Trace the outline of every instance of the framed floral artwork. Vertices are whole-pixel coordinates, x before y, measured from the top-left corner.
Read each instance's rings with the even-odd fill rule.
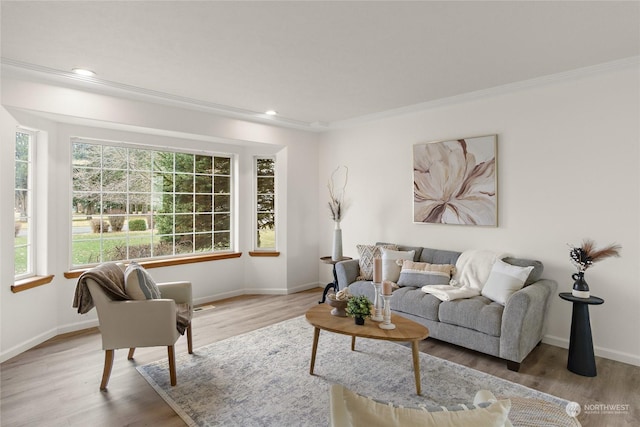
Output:
[[[413,211],[414,223],[431,223],[488,226],[497,226],[497,170],[496,166],[497,134],[453,140],[441,141],[414,145],[413,154],[414,206]]]

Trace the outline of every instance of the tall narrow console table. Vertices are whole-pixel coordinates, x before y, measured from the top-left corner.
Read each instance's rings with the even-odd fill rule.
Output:
[[[604,303],[603,299],[593,296],[586,298],[580,298],[574,296],[569,292],[559,294],[560,298],[573,303],[572,319],[567,367],[570,371],[583,376],[594,377],[597,375],[590,322],[589,313],[589,305],[599,305]]]

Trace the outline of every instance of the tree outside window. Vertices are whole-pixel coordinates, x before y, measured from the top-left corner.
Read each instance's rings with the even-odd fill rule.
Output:
[[[72,162],[73,166],[72,251],[74,267],[108,261],[175,256],[231,250],[233,162],[231,156],[224,156],[153,150],[135,147],[111,145],[94,141],[77,140],[72,143]]]
[[[256,241],[256,250],[276,250],[275,205],[275,159],[270,157],[268,158],[257,157],[255,161],[256,191],[256,222],[257,226]]]

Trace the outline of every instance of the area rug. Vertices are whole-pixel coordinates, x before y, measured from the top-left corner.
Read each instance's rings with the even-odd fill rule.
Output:
[[[562,399],[420,352],[420,363],[422,382],[422,396],[416,395],[411,349],[391,342],[357,338],[355,352],[350,351],[351,337],[321,331],[313,377],[309,373],[313,328],[302,316],[196,349],[192,355],[182,354],[177,357],[177,384],[174,388],[169,385],[168,361],[162,360],[138,367],[138,371],[189,426],[329,426],[329,388],[332,383],[341,384],[362,395],[404,406],[447,406],[471,402],[478,390],[487,389],[497,396],[531,397],[565,407],[567,402]]]

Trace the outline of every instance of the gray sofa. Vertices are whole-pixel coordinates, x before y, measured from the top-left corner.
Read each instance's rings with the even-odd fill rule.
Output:
[[[545,321],[552,295],[556,293],[557,283],[551,280],[542,279],[543,266],[541,262],[516,258],[504,258],[505,263],[521,266],[534,266],[524,288],[514,293],[504,306],[482,296],[443,302],[431,294],[427,294],[415,287],[402,287],[394,291],[391,300],[392,311],[426,326],[430,332],[430,338],[434,338],[501,358],[506,360],[508,369],[518,371],[523,360],[542,340],[545,329]],[[339,289],[348,288],[353,295],[366,295],[373,301],[374,289],[370,281],[356,281],[359,271],[359,260],[348,260],[336,263],[336,272]],[[461,253],[457,252],[418,247],[398,245],[398,250],[405,251],[415,250],[414,261],[435,264],[455,264]]]

